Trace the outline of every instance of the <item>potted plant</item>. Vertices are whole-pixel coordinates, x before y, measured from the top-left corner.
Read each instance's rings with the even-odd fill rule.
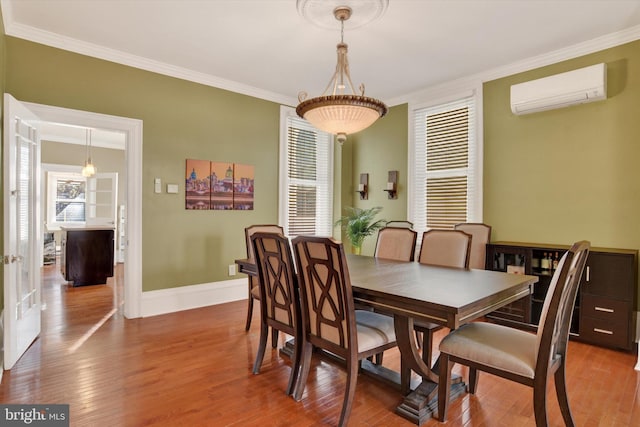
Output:
[[[383,209],[380,207],[374,207],[366,209],[348,207],[344,210],[348,213],[337,221],[335,225],[340,225],[345,232],[347,237],[351,244],[353,249],[353,253],[359,255],[364,238],[375,233],[386,225],[386,220],[382,219],[374,221],[374,217]]]

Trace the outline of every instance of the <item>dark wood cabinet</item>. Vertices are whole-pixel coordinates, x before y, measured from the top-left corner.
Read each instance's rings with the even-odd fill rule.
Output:
[[[593,247],[590,251],[582,278],[574,308],[570,332],[572,338],[598,345],[632,351],[635,337],[635,326],[634,313],[637,308],[637,250],[601,248]],[[493,321],[527,329],[535,329],[539,322],[544,300],[554,272],[553,261],[561,257],[570,246],[507,242],[495,242],[487,245],[487,269],[502,271],[522,271],[526,274],[539,276],[539,282],[535,284],[532,294],[486,316]]]
[[[106,228],[63,228],[61,246],[61,271],[64,278],[75,286],[105,284],[108,277],[113,277],[114,257],[114,230]]]

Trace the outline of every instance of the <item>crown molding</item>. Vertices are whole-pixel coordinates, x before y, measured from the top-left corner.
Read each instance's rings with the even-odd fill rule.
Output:
[[[392,106],[407,103],[420,102],[434,94],[438,94],[471,88],[482,82],[482,83],[527,71],[600,51],[640,39],[640,25],[623,30],[540,55],[488,70],[458,79],[429,87],[401,96],[388,100],[387,104]]]
[[[65,50],[121,64],[148,71],[182,79],[289,106],[298,105],[297,99],[211,75],[157,61],[82,41],[14,22],[10,0],[0,0],[5,30],[7,35]],[[550,52],[454,80],[426,87],[422,89],[386,100],[387,105],[394,106],[412,102],[420,102],[434,92],[439,93],[464,89],[475,86],[478,81],[485,82],[596,52],[640,39],[640,24],[621,31],[609,34]]]
[[[5,7],[10,2],[2,1],[2,6],[5,25],[5,31],[7,35],[76,53],[164,75],[194,82],[213,87],[285,105],[297,105],[296,99],[279,94],[204,73],[150,59],[78,40],[18,23],[11,22],[10,11],[4,11]]]

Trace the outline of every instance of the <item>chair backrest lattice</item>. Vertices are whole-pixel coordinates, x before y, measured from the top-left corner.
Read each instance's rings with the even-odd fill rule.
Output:
[[[284,230],[281,226],[274,224],[262,224],[260,225],[252,225],[245,228],[245,233],[247,253],[247,258],[252,261],[255,259],[253,249],[251,242],[251,236],[255,233],[261,232],[268,233],[275,233],[284,236]]]
[[[299,293],[294,263],[288,239],[276,233],[269,233],[260,232],[252,234],[251,239],[257,265],[260,286],[261,306],[261,311],[264,318],[269,319],[269,323],[278,327],[282,330],[288,328],[290,332],[300,323],[299,302]]]
[[[292,240],[298,271],[302,306],[303,328],[306,339],[315,346],[328,350],[341,357],[356,357],[357,351],[357,331],[355,321],[355,311],[350,280],[342,244],[330,238],[306,236],[300,236]]]

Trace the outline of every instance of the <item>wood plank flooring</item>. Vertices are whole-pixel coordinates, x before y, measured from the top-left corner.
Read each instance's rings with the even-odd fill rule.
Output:
[[[0,389],[0,403],[70,403],[71,426],[327,426],[337,424],[347,374],[336,365],[315,358],[302,401],[296,402],[284,394],[290,370],[290,363],[269,346],[260,375],[251,374],[258,338],[258,308],[254,313],[253,327],[248,333],[244,331],[246,300],[151,318],[124,320],[120,300],[123,269],[106,285],[73,288],[66,284],[54,266],[44,267],[43,301],[48,305],[43,314],[43,333],[11,371],[6,371]],[[591,346],[571,341],[568,352],[568,382],[569,396],[577,426],[640,426],[640,373],[633,370],[636,355]],[[448,426],[534,426],[531,389],[485,374],[481,374],[477,396],[465,395],[451,404]],[[412,426],[393,412],[401,399],[398,392],[373,379],[360,375],[350,422],[352,426]],[[552,383],[550,385],[549,412],[551,426],[563,426]],[[396,350],[385,352],[385,365],[397,369],[400,360]],[[424,426],[440,426],[436,420],[429,420]],[[466,377],[466,371],[457,366],[454,370]],[[446,331],[437,334],[439,340]]]

